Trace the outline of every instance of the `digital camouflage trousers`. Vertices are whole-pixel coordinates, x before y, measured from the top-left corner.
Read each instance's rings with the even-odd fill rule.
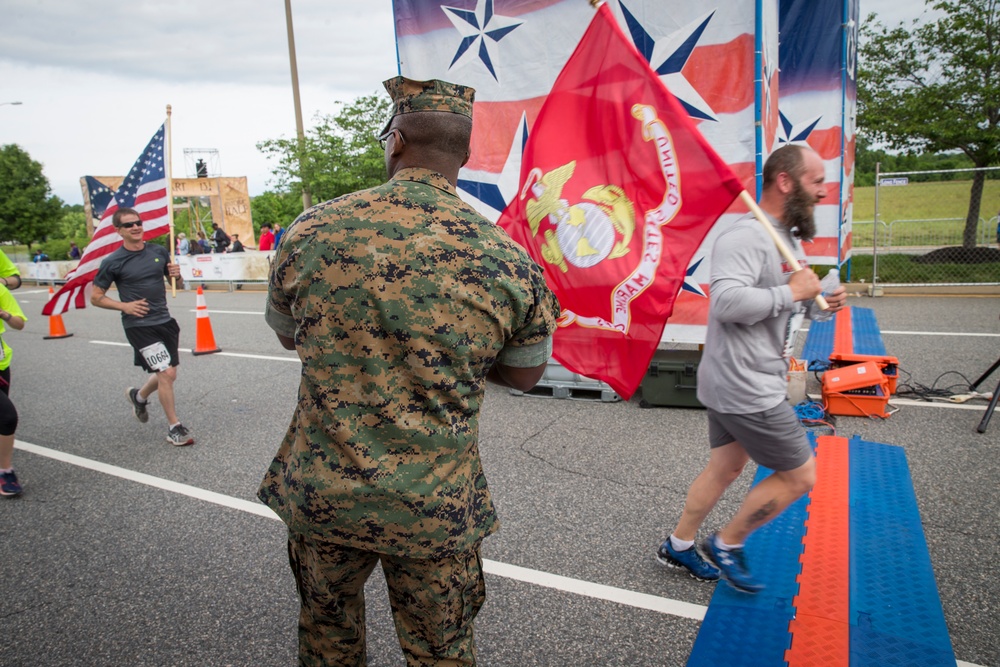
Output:
[[[299,534],[289,534],[289,559],[301,601],[299,624],[299,663],[300,667],[353,666],[363,667],[366,663],[366,641],[364,585],[377,563],[381,563],[387,586],[397,637],[409,667],[476,665],[473,622],[485,600],[485,585],[479,546],[470,551],[439,559],[411,559],[361,550],[321,541]]]

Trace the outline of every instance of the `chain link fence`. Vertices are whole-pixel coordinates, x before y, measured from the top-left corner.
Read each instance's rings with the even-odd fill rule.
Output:
[[[963,169],[886,173],[877,173],[875,187],[855,189],[854,218],[852,225],[852,259],[842,272],[842,279],[887,286],[913,285],[1000,285],[1000,166],[981,169]],[[967,224],[970,201],[977,197],[980,202],[978,218]]]

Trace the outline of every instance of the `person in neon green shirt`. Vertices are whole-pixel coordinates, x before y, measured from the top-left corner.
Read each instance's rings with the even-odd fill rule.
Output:
[[[21,493],[22,488],[13,469],[12,462],[15,435],[18,419],[17,411],[9,397],[10,383],[10,367],[12,351],[2,334],[6,331],[6,326],[18,330],[23,329],[27,320],[20,306],[7,288],[0,285],[0,360],[0,496],[15,496]]]
[[[3,251],[0,251],[0,285],[11,290],[16,289],[21,286],[21,279],[17,267],[6,255]]]

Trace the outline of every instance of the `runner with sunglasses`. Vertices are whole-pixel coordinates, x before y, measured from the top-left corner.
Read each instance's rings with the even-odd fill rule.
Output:
[[[179,265],[172,263],[167,250],[161,246],[144,242],[141,217],[135,209],[123,208],[115,212],[111,221],[125,243],[103,260],[94,282],[91,304],[103,308],[121,311],[125,335],[134,349],[135,363],[151,375],[141,388],[129,387],[126,394],[136,418],[144,424],[148,421],[147,401],[152,392],[157,392],[169,425],[167,441],[176,446],[190,445],[195,442],[188,429],[182,425],[175,411],[174,384],[177,378],[179,327],[168,311],[164,277],[180,277]],[[120,300],[114,300],[105,294],[113,282],[116,286]]]

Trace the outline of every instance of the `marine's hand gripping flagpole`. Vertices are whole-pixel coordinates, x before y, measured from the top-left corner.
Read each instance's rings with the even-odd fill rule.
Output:
[[[176,249],[174,223],[172,203],[172,176],[171,161],[172,157],[171,132],[171,105],[166,105],[165,141],[166,145],[165,156],[166,190],[167,190],[167,213],[169,222],[170,252],[171,264],[176,264]],[[172,297],[176,299],[176,277],[170,276]]]
[[[780,253],[792,268],[794,272],[803,270],[798,260],[780,237],[762,210],[746,190],[740,193],[740,198],[761,224],[772,239]],[[815,301],[819,308],[826,311],[828,308],[828,304],[821,293],[815,297]]]

